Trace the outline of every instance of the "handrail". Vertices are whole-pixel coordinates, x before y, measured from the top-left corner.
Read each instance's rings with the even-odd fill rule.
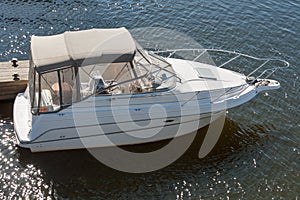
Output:
[[[159,53],[163,53],[172,52],[172,56],[173,55],[177,52],[182,51],[201,51],[202,54],[202,51],[208,52],[208,51],[212,52],[216,52],[232,54],[241,55],[241,56],[251,58],[257,60],[267,60],[270,58],[260,58],[252,56],[238,52],[234,51],[218,49],[171,49],[167,50],[163,50],[151,51],[156,54]],[[269,60],[280,61],[289,65],[290,64],[286,61],[281,59],[271,59]]]
[[[264,78],[267,78],[273,74],[276,71],[280,69],[284,69],[289,67],[290,66],[289,62],[286,61],[281,59],[271,58],[260,58],[241,53],[239,52],[226,50],[218,49],[175,49],[171,50],[164,50],[152,51],[153,53],[158,54],[165,53],[169,53],[168,57],[166,58],[171,58],[179,52],[185,52],[192,51],[194,55],[196,51],[201,53],[197,54],[195,58],[191,61],[195,61],[198,59],[203,55],[206,53],[225,53],[228,55],[234,55],[234,57],[229,59],[228,61],[224,62],[218,66],[215,67],[224,67],[224,66],[229,64],[233,61],[241,57],[252,59],[258,61],[264,61],[264,63],[257,67],[246,76],[248,77],[252,75],[260,69],[265,66],[269,63],[273,61],[277,62],[281,62],[285,65],[283,66],[279,66],[270,68],[265,70],[257,76],[256,77],[252,82],[252,83],[263,76],[263,75],[269,71],[272,71]]]
[[[266,69],[260,73],[260,74],[253,78],[249,80],[248,85],[239,92],[240,93],[235,95],[239,95],[246,89],[251,85],[252,85],[260,79],[266,79],[269,77],[278,70],[285,69],[289,67],[290,66],[289,62],[286,61],[281,59],[271,58],[260,58],[241,53],[234,51],[225,50],[219,49],[175,49],[171,50],[165,50],[151,51],[156,54],[169,53],[169,55],[165,58],[171,58],[179,52],[186,52],[191,51],[194,53],[188,55],[192,55],[196,53],[194,52],[198,52],[200,54],[196,54],[192,61],[196,61],[197,60],[203,55],[206,53],[224,53],[229,56],[233,56],[233,57],[217,66],[215,66],[221,68],[223,67],[230,64],[230,63],[239,58],[245,58],[252,59],[256,61],[262,61],[263,63],[261,64],[252,71],[246,76],[247,78],[257,72],[265,66],[271,62],[279,62],[283,63],[283,66],[277,66]],[[233,89],[234,88],[226,88],[229,89],[212,101],[212,102],[216,101]],[[213,59],[212,60],[215,62]],[[243,87],[245,86],[244,84]]]

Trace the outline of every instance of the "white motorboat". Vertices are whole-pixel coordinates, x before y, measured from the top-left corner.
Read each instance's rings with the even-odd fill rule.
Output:
[[[220,50],[198,49],[161,51],[153,52],[142,49],[135,41],[129,31],[124,28],[117,29],[95,29],[65,33],[51,36],[31,36],[31,55],[28,87],[25,92],[17,95],[14,104],[14,125],[18,145],[25,148],[30,148],[32,152],[101,147],[138,144],[163,140],[181,136],[189,133],[207,125],[223,114],[225,110],[241,105],[249,101],[260,92],[266,90],[278,89],[280,85],[278,81],[267,78],[281,66],[263,69],[270,62],[281,62],[281,60],[265,59],[259,59],[239,53]],[[252,59],[262,63],[249,74],[252,78],[243,74],[229,70],[224,68],[240,58]],[[217,66],[199,61],[202,57],[210,53],[219,53],[234,56]],[[189,55],[190,59],[182,59],[183,55]],[[260,73],[253,79],[254,73]],[[288,62],[282,61],[286,67]]]

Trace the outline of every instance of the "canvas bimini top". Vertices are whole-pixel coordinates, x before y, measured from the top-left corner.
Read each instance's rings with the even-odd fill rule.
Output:
[[[116,29],[93,29],[80,31],[68,32],[51,36],[32,36],[31,41],[31,56],[32,62],[31,62],[38,72],[44,72],[53,70],[67,66],[82,66],[99,63],[108,63],[129,62],[133,59],[136,49],[136,44],[132,36],[126,28],[118,28]]]

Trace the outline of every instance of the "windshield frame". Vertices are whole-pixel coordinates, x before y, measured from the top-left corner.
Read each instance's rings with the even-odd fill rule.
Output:
[[[151,67],[153,66],[157,68],[159,68],[154,71],[150,72],[149,71],[143,75],[132,78],[125,81],[120,82],[116,84],[112,84],[107,86],[107,87],[102,90],[97,92],[96,94],[99,94],[105,90],[127,83],[144,78],[148,76],[156,73],[159,71],[165,71],[172,74],[171,76],[166,79],[167,80],[174,77],[180,81],[178,82],[181,82],[181,78],[173,71],[171,71],[165,68],[171,67],[173,69],[171,64],[164,59],[160,56],[151,52],[146,51],[146,50],[141,48],[137,48],[137,52],[142,56],[142,58],[146,60],[150,66]],[[164,67],[162,67],[152,62],[151,57],[152,57],[161,61],[162,62],[163,62],[167,65]],[[145,93],[150,93],[162,91],[167,91],[174,88],[175,86],[174,84],[174,86],[169,88],[165,88],[159,89],[155,91],[145,92],[139,92],[140,94]],[[125,63],[123,68],[127,66],[125,65],[128,65],[128,63]],[[130,65],[132,65],[132,61],[131,60]]]

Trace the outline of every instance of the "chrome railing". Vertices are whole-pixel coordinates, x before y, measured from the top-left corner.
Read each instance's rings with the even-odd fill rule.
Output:
[[[188,60],[201,62],[201,57],[206,56],[205,59],[209,58],[213,63],[216,67],[223,68],[227,67],[235,61],[239,59],[244,58],[252,60],[259,62],[258,66],[251,66],[252,70],[254,68],[251,72],[246,75],[247,81],[244,86],[243,84],[240,91],[234,94],[234,96],[238,96],[251,85],[258,81],[260,79],[266,79],[276,72],[276,71],[288,68],[290,64],[286,61],[281,59],[271,58],[260,58],[233,51],[224,50],[218,49],[177,49],[173,50],[152,51],[152,52],[165,58],[181,58]],[[233,88],[227,88],[221,95],[216,98],[211,99],[211,103],[217,101],[224,97],[229,95]],[[221,63],[217,56],[213,54],[226,54],[224,55],[218,55],[227,58]],[[267,66],[270,66],[266,69],[262,69]],[[253,75],[255,77],[249,77]]]
[[[174,50],[170,50],[154,51],[152,52],[156,54],[166,58],[175,58],[178,53],[188,53],[189,56],[194,56],[193,58],[189,58],[188,60],[195,61],[200,60],[202,56],[206,55],[205,54],[209,56],[214,63],[216,67],[220,67],[221,68],[229,65],[240,58],[244,58],[254,60],[259,62],[263,63],[258,66],[250,67],[255,69],[246,75],[247,77],[254,76],[254,78],[252,78],[250,83],[254,83],[255,82],[259,79],[265,79],[269,77],[273,74],[278,70],[284,69],[289,67],[289,63],[286,61],[281,59],[271,58],[260,58],[248,55],[234,51],[223,50],[219,49],[176,49]],[[226,55],[219,55],[224,57],[228,57],[228,59],[222,63],[216,64],[217,63],[214,59],[214,58],[218,53],[224,54]],[[266,69],[262,69],[268,65],[270,66],[276,63],[281,63],[280,66],[273,66]],[[260,71],[258,70],[264,70],[262,71],[258,72]],[[254,74],[258,73],[256,76]]]

